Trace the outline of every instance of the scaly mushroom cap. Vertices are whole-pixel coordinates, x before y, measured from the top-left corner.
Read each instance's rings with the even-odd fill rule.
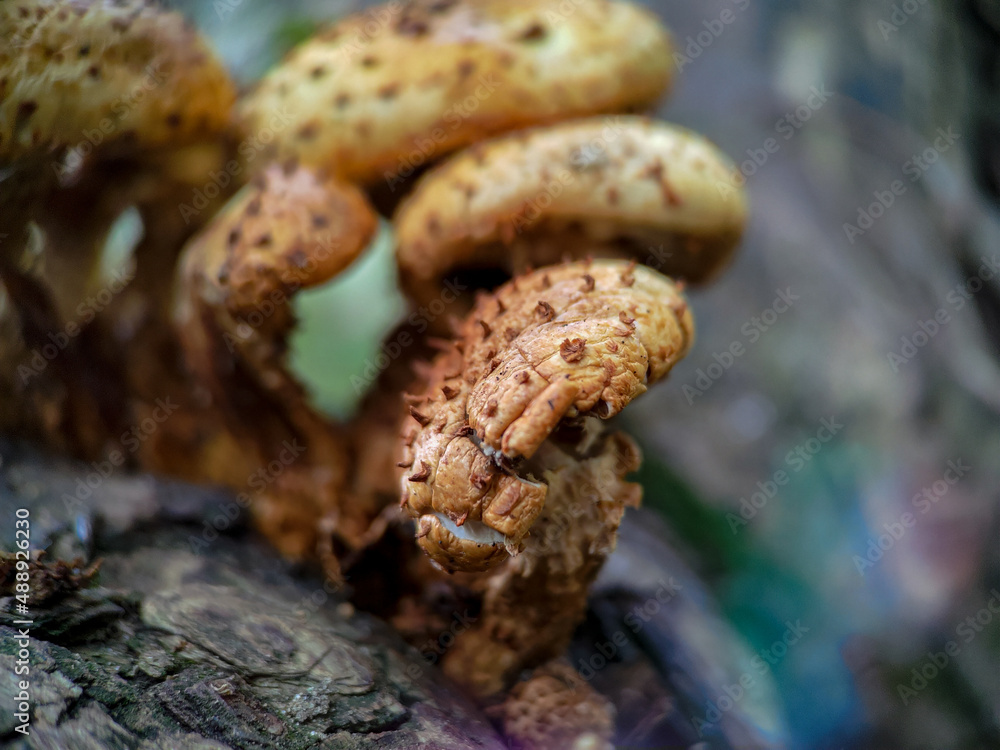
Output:
[[[243,188],[195,239],[186,253],[188,264],[197,264],[199,277],[224,290],[227,309],[234,314],[253,311],[277,289],[286,293],[324,283],[348,266],[367,246],[376,229],[376,218],[363,194],[356,188],[292,163],[281,166],[271,164],[247,186]]]
[[[424,176],[394,217],[398,245],[397,256],[402,284],[418,302],[427,303],[441,295],[441,281],[450,274],[469,269],[497,269],[508,275],[525,269],[557,262],[565,255],[630,257],[673,276],[700,282],[712,277],[730,258],[742,235],[747,211],[744,190],[733,185],[733,165],[706,139],[676,126],[639,117],[616,116],[563,123],[508,135],[463,151]]]
[[[166,12],[147,0],[12,0],[0,4],[0,85],[0,160],[14,159],[30,152],[74,145],[127,141],[146,146],[185,141],[226,129],[236,93],[228,75],[197,32],[178,13]]]
[[[546,501],[547,484],[534,478],[530,459],[557,427],[574,433],[578,443],[586,445],[586,416],[609,418],[662,377],[687,353],[693,339],[693,319],[675,283],[652,270],[623,261],[573,262],[516,278],[493,293],[482,297],[461,327],[455,347],[437,357],[426,394],[411,401],[410,416],[404,423],[401,485],[402,505],[417,519],[420,546],[445,569],[486,570],[516,551]]]
[[[285,112],[292,122],[277,141],[278,157],[297,156],[307,163],[328,167],[343,177],[365,183],[407,174],[452,150],[501,131],[595,113],[642,110],[656,101],[671,84],[671,39],[656,17],[633,3],[589,0],[416,0],[412,2],[391,2],[344,20],[302,45],[264,79],[242,108],[249,131],[256,132],[277,112]]]

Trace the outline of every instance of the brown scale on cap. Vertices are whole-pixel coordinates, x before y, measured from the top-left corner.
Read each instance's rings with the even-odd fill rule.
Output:
[[[0,160],[82,143],[85,132],[98,128],[103,143],[120,141],[145,147],[182,142],[227,130],[236,91],[223,67],[198,34],[179,14],[164,11],[148,0],[124,0],[115,3],[66,0],[12,0],[0,4],[0,100]]]
[[[699,282],[710,280],[728,262],[742,234],[746,218],[746,201],[743,189],[732,184],[732,164],[707,140],[679,127],[634,116],[619,116],[566,122],[504,136],[457,154],[423,176],[396,213],[397,257],[403,288],[421,305],[441,297],[443,281],[458,273],[491,268],[507,275],[524,272],[530,265],[541,266],[583,256],[631,258],[669,274]],[[440,229],[432,237],[426,230],[427,214],[443,217]]]
[[[418,0],[411,2],[390,2],[348,17],[299,47],[260,83],[241,108],[249,133],[262,129],[279,112],[288,117],[290,134],[307,124],[310,138],[280,138],[276,144],[278,158],[295,156],[310,164],[327,167],[343,177],[367,184],[388,179],[391,189],[403,175],[454,150],[496,133],[536,124],[599,113],[642,110],[655,103],[671,84],[671,39],[656,17],[633,3],[598,0],[574,0],[570,11],[563,0],[459,0],[450,3]]]
[[[586,347],[586,342],[584,339],[577,338],[573,339],[565,339],[560,346],[560,353],[564,361],[568,363],[575,363],[580,362],[583,358]]]
[[[614,415],[666,374],[693,344],[693,322],[682,297],[673,281],[646,267],[619,260],[588,260],[549,267],[517,277],[491,294],[482,294],[456,334],[458,344],[441,351],[429,371],[420,414],[404,420],[401,449],[401,503],[417,521],[417,544],[446,572],[468,571],[458,578],[482,596],[480,616],[473,626],[459,634],[442,661],[445,671],[483,698],[500,696],[521,672],[559,657],[585,612],[588,589],[614,546],[624,508],[637,505],[642,491],[624,477],[640,465],[639,451],[622,433],[601,434],[600,419]],[[612,721],[608,707],[592,692],[564,686],[552,700],[566,703],[566,714],[543,717],[524,711],[528,688],[522,687],[504,703],[505,731],[531,747],[570,747],[573,739],[593,734],[596,742],[606,743]],[[558,688],[542,671],[532,689]],[[571,714],[589,701],[594,702],[587,720]],[[513,332],[504,342],[484,333],[500,329]],[[413,482],[412,466],[419,466],[421,482]]]
[[[529,274],[481,299],[460,330],[461,351],[455,347],[437,356],[426,392],[428,401],[404,423],[403,464],[430,466],[430,476],[417,487],[406,477],[402,484],[402,503],[419,521],[422,548],[448,570],[484,570],[518,549],[546,499],[547,485],[511,470],[516,463],[530,459],[564,419],[613,416],[652,383],[664,377],[692,344],[693,326],[689,312],[676,313],[683,301],[671,281],[647,268],[634,269],[635,281],[629,288],[621,283],[624,261],[599,261],[564,265]],[[483,321],[492,329],[502,324],[519,333],[497,350],[492,337],[483,338]],[[460,538],[454,527],[463,516],[475,523]],[[469,483],[472,474],[495,480],[479,488]],[[539,318],[537,299],[544,291],[548,314]],[[595,286],[588,292],[580,282],[588,274]],[[626,330],[621,315],[632,321]]]

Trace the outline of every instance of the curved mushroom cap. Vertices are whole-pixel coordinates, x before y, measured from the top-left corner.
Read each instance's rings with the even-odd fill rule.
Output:
[[[277,142],[278,157],[295,156],[307,163],[329,167],[343,177],[365,183],[405,175],[449,151],[504,130],[590,114],[644,109],[656,101],[670,85],[672,66],[670,37],[654,15],[632,3],[597,0],[419,0],[389,3],[348,18],[296,49],[284,63],[268,75],[242,107],[248,129],[253,133],[278,112],[286,113],[291,122]]]
[[[403,287],[423,304],[440,296],[442,279],[456,271],[490,268],[510,274],[572,256],[628,256],[670,275],[698,282],[708,280],[729,260],[742,235],[747,213],[745,193],[734,180],[735,168],[709,141],[685,129],[639,117],[613,116],[565,123],[507,135],[461,152],[423,177],[396,214],[397,256]]]
[[[33,151],[86,143],[92,146],[113,141],[130,141],[145,145],[179,142],[226,129],[236,94],[228,75],[198,34],[179,14],[161,10],[147,0],[21,0],[0,3],[0,94],[0,160],[16,158]]]
[[[289,163],[283,166],[271,164],[238,193],[201,233],[194,238],[185,251],[183,275],[189,279],[201,279],[203,284],[218,289],[217,293],[200,289],[203,298],[224,300],[227,312],[237,315],[259,309],[262,303],[277,292],[287,295],[299,289],[324,283],[348,266],[367,246],[375,231],[377,220],[363,193],[355,187],[321,175],[307,168]]]
[[[483,295],[462,326],[455,347],[437,357],[425,395],[413,401],[403,429],[401,504],[418,520],[419,545],[444,569],[486,570],[517,550],[544,505],[548,487],[532,477],[529,461],[558,427],[577,441],[587,442],[583,416],[612,417],[666,373],[685,355],[693,340],[693,319],[675,283],[655,271],[623,261],[607,260],[566,264],[516,278],[492,294]]]

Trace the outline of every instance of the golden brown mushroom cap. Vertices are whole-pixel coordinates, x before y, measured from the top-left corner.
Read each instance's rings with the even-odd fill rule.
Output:
[[[426,303],[440,295],[442,279],[458,270],[495,267],[509,274],[558,261],[565,256],[607,255],[632,258],[671,275],[695,281],[707,281],[729,260],[743,232],[747,210],[743,188],[733,187],[733,165],[706,139],[680,127],[639,117],[613,116],[557,124],[512,134],[466,149],[422,177],[395,217],[401,282],[418,302]]]
[[[586,431],[583,416],[611,417],[667,373],[687,352],[693,340],[692,317],[674,282],[650,269],[620,260],[572,263],[539,270],[510,282],[491,294],[483,296],[463,324],[454,349],[438,356],[426,394],[413,402],[403,430],[401,493],[403,506],[416,518],[421,547],[445,569],[484,570],[505,558],[504,551],[515,552],[544,505],[548,486],[535,478],[527,462],[558,427]]]
[[[180,142],[226,129],[236,94],[228,75],[197,32],[177,13],[163,11],[147,0],[12,0],[0,3],[0,155],[0,160],[16,158],[32,151],[89,143],[92,147],[113,141],[129,140],[145,145]]]
[[[324,283],[348,266],[367,246],[376,229],[376,218],[365,197],[357,188],[291,163],[281,166],[272,164],[241,190],[193,241],[186,253],[189,275],[193,263],[198,265],[198,276],[224,291],[227,309],[233,313],[254,310],[277,289],[286,293]]]
[[[241,108],[249,130],[254,133],[278,111],[290,118],[289,129],[277,138],[278,157],[296,156],[304,162],[327,167],[342,176],[365,184],[406,174],[452,150],[501,131],[595,113],[640,110],[655,102],[671,84],[671,40],[655,15],[631,3],[594,0],[417,0],[410,2],[390,2],[344,20],[296,49],[285,62],[268,75]]]

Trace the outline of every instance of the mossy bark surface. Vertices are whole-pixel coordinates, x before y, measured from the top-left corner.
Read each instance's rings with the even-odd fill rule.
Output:
[[[0,599],[0,743],[8,748],[138,749],[142,750],[352,748],[501,748],[502,743],[482,715],[382,622],[354,611],[333,587],[284,562],[223,512],[233,504],[227,494],[140,477],[103,477],[87,498],[77,479],[87,479],[91,467],[51,462],[2,444],[3,463],[0,469],[0,537],[4,554],[13,551],[15,511],[21,507],[30,510],[32,550],[47,550],[32,568],[33,599],[29,600],[31,721],[28,737],[17,732],[12,709],[21,676],[14,674],[18,651],[15,599]],[[0,572],[1,596],[12,593],[11,556],[6,555],[7,569]],[[93,576],[87,568],[99,558],[100,567]]]

